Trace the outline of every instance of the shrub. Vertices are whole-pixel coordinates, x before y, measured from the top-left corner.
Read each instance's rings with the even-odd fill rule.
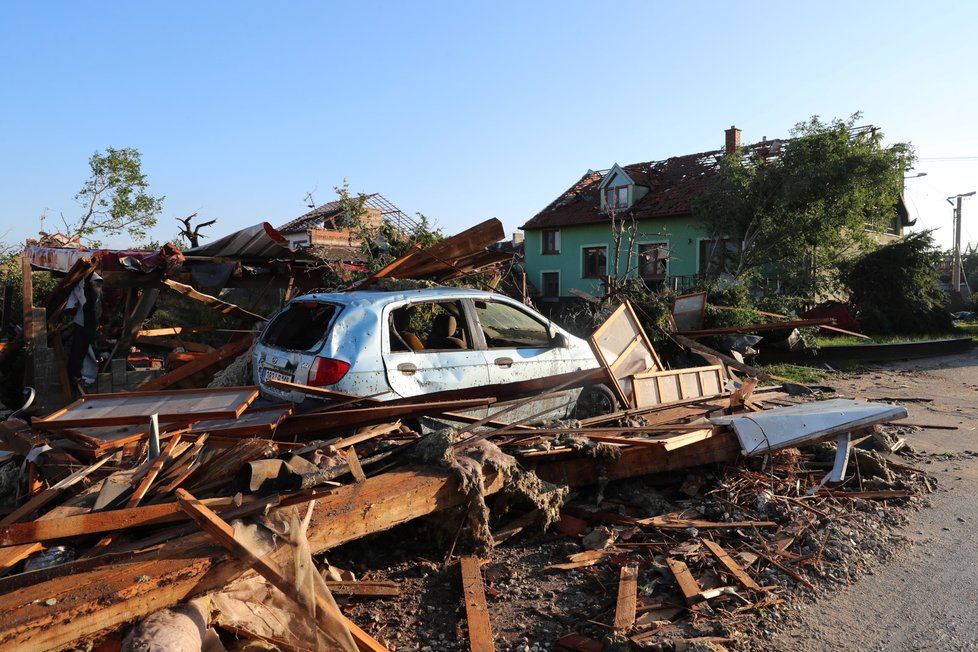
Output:
[[[850,293],[850,300],[854,307],[856,316],[865,332],[876,334],[946,332],[952,328],[951,320],[946,308],[947,294],[941,289],[935,267],[941,254],[935,248],[930,230],[909,235],[902,241],[884,246],[865,254],[845,265],[842,270],[842,278]]]

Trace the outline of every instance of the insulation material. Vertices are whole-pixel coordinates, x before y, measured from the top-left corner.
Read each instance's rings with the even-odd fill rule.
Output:
[[[502,474],[504,479],[503,493],[524,498],[536,506],[544,516],[544,529],[560,520],[560,511],[569,489],[543,481],[533,473],[522,469],[514,457],[505,453],[494,444],[484,439],[457,445],[467,435],[461,435],[453,429],[445,429],[430,434],[418,442],[413,455],[419,462],[446,467],[457,473],[461,481],[460,491],[469,496],[472,502],[473,534],[480,555],[492,548],[493,537],[489,527],[489,510],[485,502],[485,473],[487,469]]]
[[[205,600],[197,600],[169,609],[163,609],[149,616],[134,627],[124,641],[122,647],[122,652],[170,652],[178,650],[182,652],[192,652],[202,650],[207,633],[209,620]]]
[[[251,349],[237,358],[229,365],[224,369],[216,373],[207,387],[212,388],[232,387],[249,385],[253,382],[252,373],[252,351]]]

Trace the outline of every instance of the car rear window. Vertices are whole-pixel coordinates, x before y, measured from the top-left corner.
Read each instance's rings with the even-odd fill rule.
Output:
[[[261,343],[281,349],[305,351],[311,350],[324,339],[329,325],[337,309],[335,305],[311,301],[303,301],[290,304],[271,321],[264,333]]]

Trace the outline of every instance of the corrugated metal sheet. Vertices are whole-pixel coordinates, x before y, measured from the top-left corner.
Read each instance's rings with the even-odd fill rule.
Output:
[[[267,222],[263,222],[228,235],[204,245],[189,249],[184,252],[186,256],[203,257],[214,257],[268,259],[296,258],[296,252],[290,249],[287,240]]]

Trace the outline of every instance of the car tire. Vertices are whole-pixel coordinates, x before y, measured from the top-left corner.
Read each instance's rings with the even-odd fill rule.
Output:
[[[609,414],[617,410],[618,404],[616,397],[609,388],[604,385],[592,385],[584,388],[578,398],[575,409],[575,418],[582,419]]]

